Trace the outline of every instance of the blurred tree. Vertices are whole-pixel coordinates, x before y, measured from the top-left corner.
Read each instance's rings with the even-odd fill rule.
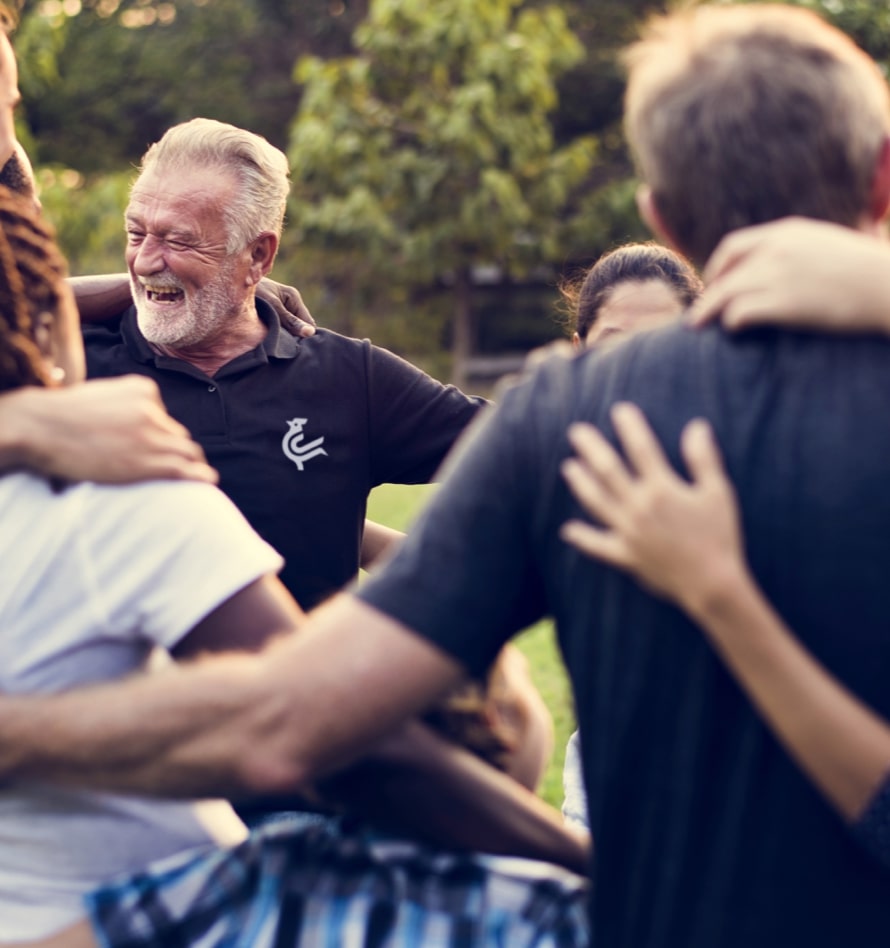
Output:
[[[130,172],[102,175],[87,188],[82,176],[70,169],[44,167],[38,171],[38,180],[44,212],[56,228],[60,245],[66,249],[72,274],[116,272],[125,270],[123,214],[127,201],[131,176]]]
[[[129,166],[171,125],[198,115],[217,118],[258,131],[283,148],[300,93],[291,76],[296,57],[308,51],[332,56],[348,51],[352,29],[364,13],[364,3],[322,2],[295,4],[281,0],[42,0],[26,7],[15,41],[20,61],[24,109],[39,161],[67,165],[87,175]]]
[[[174,122],[207,114],[256,130],[284,148],[303,93],[299,80],[311,83],[316,102],[304,110],[299,149],[309,163],[294,165],[297,184],[290,231],[275,275],[300,285],[326,325],[366,333],[407,353],[436,352],[452,320],[449,308],[469,267],[499,279],[478,293],[486,321],[479,347],[491,351],[523,345],[512,329],[522,324],[528,347],[558,331],[547,315],[558,270],[579,268],[616,243],[647,236],[633,202],[635,181],[621,126],[623,78],[619,51],[634,37],[640,17],[667,6],[657,0],[561,0],[555,15],[546,1],[382,3],[355,42],[352,34],[368,13],[369,0],[28,0],[16,38],[24,99],[18,129],[41,172],[45,205],[77,273],[120,267],[121,208],[126,199],[126,182],[145,147]],[[796,0],[826,15],[886,66],[890,65],[890,4],[876,0]],[[326,178],[328,162],[342,174],[336,186]],[[293,65],[303,55],[313,56],[295,79]],[[516,307],[520,294],[527,303],[525,319]]]
[[[373,0],[368,18],[354,33],[357,55],[326,61],[314,56],[302,59],[296,72],[304,92],[288,153],[297,185],[292,204],[293,232],[300,242],[327,251],[328,266],[348,273],[359,255],[376,280],[406,286],[444,282],[451,287],[454,303],[452,327],[453,374],[458,383],[473,342],[473,269],[485,264],[516,274],[565,255],[564,220],[572,215],[575,193],[593,165],[594,141],[581,135],[559,148],[554,141],[552,119],[557,103],[555,79],[584,55],[561,10],[550,6],[522,10],[517,0]]]

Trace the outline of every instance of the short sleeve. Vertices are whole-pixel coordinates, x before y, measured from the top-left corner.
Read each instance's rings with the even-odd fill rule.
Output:
[[[438,645],[476,675],[486,669],[503,643],[514,633],[542,616],[544,609],[540,581],[536,568],[532,526],[539,460],[553,456],[552,451],[537,448],[535,416],[548,407],[536,408],[534,392],[510,392],[501,406],[487,410],[473,425],[446,464],[440,489],[385,568],[357,591],[360,598]]]
[[[96,485],[87,499],[83,516],[83,536],[81,544],[93,598],[105,623],[105,634],[119,639],[139,635],[169,650],[218,605],[260,577],[280,571],[282,560],[275,550],[259,537],[227,497],[214,487],[198,483],[170,481],[120,487]]]
[[[373,483],[425,483],[431,480],[454,443],[485,403],[483,399],[467,396],[454,386],[441,383],[406,361],[384,349],[369,344],[365,353],[369,403],[371,474]]]

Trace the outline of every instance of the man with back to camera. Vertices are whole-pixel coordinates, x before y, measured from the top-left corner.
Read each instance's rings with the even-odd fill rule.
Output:
[[[578,512],[559,476],[570,422],[588,420],[610,434],[609,410],[618,401],[635,401],[663,443],[674,446],[690,417],[703,416],[712,424],[740,499],[752,573],[815,657],[881,716],[889,715],[886,575],[890,564],[890,450],[873,425],[890,410],[890,345],[886,340],[763,330],[738,336],[671,326],[567,363],[552,362],[510,393],[450,463],[443,487],[395,558],[360,591],[338,597],[315,612],[298,640],[235,668],[208,661],[175,679],[145,681],[33,702],[4,699],[0,705],[0,738],[9,770],[87,783],[90,753],[118,769],[100,778],[113,786],[170,793],[218,767],[236,783],[286,786],[335,768],[405,715],[422,707],[468,669],[482,669],[508,637],[530,620],[552,612],[575,693],[596,852],[591,934],[598,946],[730,948],[885,944],[890,924],[890,878],[785,754],[703,640],[679,613],[609,568],[586,560],[559,540],[559,528]],[[641,208],[651,224],[699,264],[732,229],[795,213],[878,234],[890,200],[890,99],[877,66],[844,36],[807,11],[776,5],[696,8],[656,20],[631,52],[625,120],[642,176]],[[196,711],[222,701],[225,722],[196,721]],[[179,726],[145,723],[158,708],[174,709]]]

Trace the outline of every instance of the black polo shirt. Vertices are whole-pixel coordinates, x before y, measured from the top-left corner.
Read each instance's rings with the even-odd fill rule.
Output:
[[[155,354],[139,331],[134,307],[125,313],[117,326],[88,327],[85,331],[88,375],[92,378],[138,373],[156,380],[169,413],[188,428],[220,475],[220,485],[262,537],[278,549],[287,561],[281,577],[300,604],[307,609],[354,578],[358,569],[361,538],[369,490],[382,483],[423,483],[431,479],[451,445],[484,402],[438,382],[404,360],[372,344],[321,329],[310,339],[295,339],[282,329],[270,307],[258,302],[258,311],[270,330],[261,344],[222,367],[212,378],[186,362]]]

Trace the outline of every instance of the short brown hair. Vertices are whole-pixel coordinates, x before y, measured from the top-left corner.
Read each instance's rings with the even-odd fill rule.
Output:
[[[142,158],[139,177],[153,170],[171,174],[184,167],[197,167],[209,174],[215,169],[225,169],[235,176],[238,186],[236,194],[225,210],[228,235],[228,249],[230,253],[239,250],[265,230],[281,235],[289,186],[289,171],[286,155],[261,136],[226,123],[204,118],[196,118],[170,128],[159,141],[150,146]],[[134,190],[140,185],[137,178]]]
[[[694,261],[703,264],[723,235],[737,228],[796,214],[853,226],[867,209],[877,159],[890,126],[890,95],[877,65],[845,35],[808,10],[775,4],[703,6],[652,19],[626,55],[629,73],[625,113],[627,134],[641,175],[652,189],[655,204],[673,238]]]

